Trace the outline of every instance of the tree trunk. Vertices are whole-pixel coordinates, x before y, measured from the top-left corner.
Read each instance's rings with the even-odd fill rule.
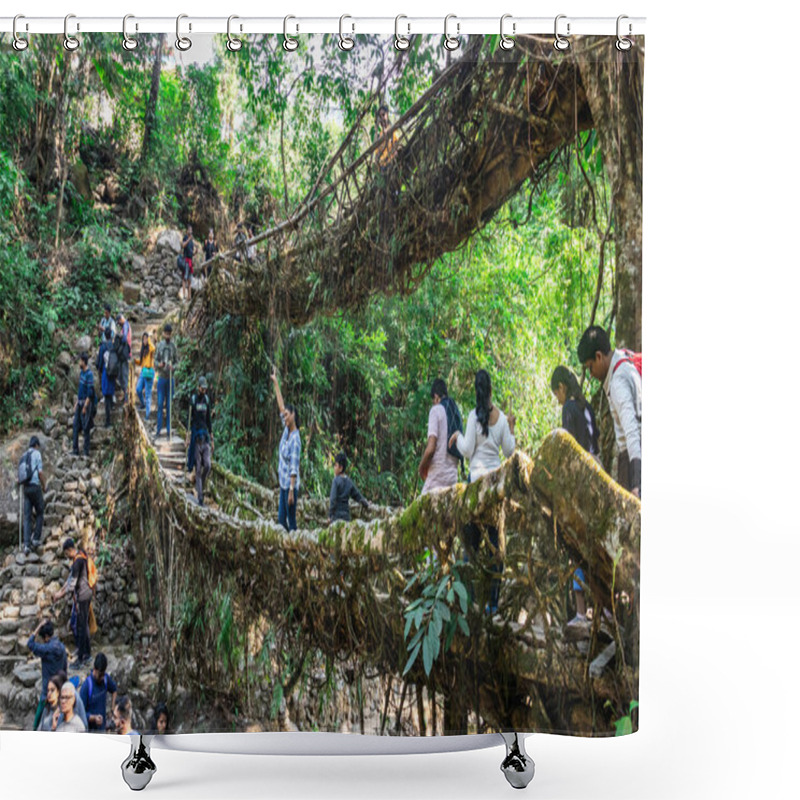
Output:
[[[162,65],[162,56],[164,47],[166,43],[166,34],[161,33],[158,38],[152,69],[150,91],[145,111],[144,126],[141,160],[142,165],[146,166],[152,154],[157,124],[157,108],[160,85],[160,77]]]
[[[582,49],[578,43],[576,53],[581,77],[601,146],[605,168],[612,188],[615,220],[616,268],[616,344],[642,351],[642,119],[644,52],[644,38],[638,38],[631,50],[620,52],[615,48],[615,39],[609,37],[603,40],[591,39],[592,50]]]

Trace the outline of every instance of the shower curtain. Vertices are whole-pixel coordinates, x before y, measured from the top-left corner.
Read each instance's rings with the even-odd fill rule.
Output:
[[[515,730],[605,737],[638,728],[641,441],[642,134],[643,36],[620,48],[616,37],[575,37],[559,49],[545,36],[458,36],[449,50],[438,36],[354,36],[354,47],[332,35],[242,36],[242,48],[226,47],[226,36],[193,35],[183,51],[164,35],[139,35],[135,49],[123,50],[119,36],[86,33],[71,53],[56,36],[32,35],[25,51],[3,42],[0,101],[0,264],[4,523],[0,567],[0,728],[131,732],[314,731],[423,736]],[[41,477],[19,486],[17,466],[33,448],[42,458]],[[108,427],[95,409],[104,396],[111,410]]]

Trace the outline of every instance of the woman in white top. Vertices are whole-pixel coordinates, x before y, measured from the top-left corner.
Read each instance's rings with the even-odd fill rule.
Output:
[[[449,445],[456,444],[459,451],[470,463],[470,483],[500,466],[500,453],[501,449],[505,458],[509,458],[515,450],[515,417],[511,413],[507,416],[492,403],[492,393],[490,375],[484,370],[479,370],[475,376],[476,406],[469,414],[465,433],[455,432],[449,440]],[[474,556],[482,537],[481,527],[474,523],[469,523],[464,530],[464,541],[467,561]],[[493,615],[498,608],[500,581],[494,577],[491,581],[486,611]],[[495,549],[499,544],[498,528],[489,524],[487,531],[489,540]],[[502,573],[502,562],[497,562],[491,566],[491,573]]]
[[[476,407],[469,414],[465,433],[455,432],[450,438],[449,447],[455,443],[459,451],[470,463],[470,483],[501,465],[500,450],[507,459],[511,456],[515,449],[515,416],[511,413],[507,416],[492,403],[492,393],[490,375],[484,370],[479,370],[475,377]]]

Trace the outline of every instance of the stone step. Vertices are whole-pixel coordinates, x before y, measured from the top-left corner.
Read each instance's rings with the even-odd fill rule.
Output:
[[[7,676],[13,674],[15,668],[28,660],[25,656],[15,655],[9,655],[7,656],[0,656],[0,675]]]

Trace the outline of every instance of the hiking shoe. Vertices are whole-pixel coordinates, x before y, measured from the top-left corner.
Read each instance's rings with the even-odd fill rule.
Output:
[[[79,451],[77,450],[72,450],[71,455],[76,457],[80,455]]]
[[[76,659],[76,660],[72,662],[69,664],[69,668],[73,670],[78,670],[82,667],[85,662],[85,660],[80,661]]]
[[[24,555],[27,556],[31,553],[30,548],[27,546],[25,546],[23,550]]]

